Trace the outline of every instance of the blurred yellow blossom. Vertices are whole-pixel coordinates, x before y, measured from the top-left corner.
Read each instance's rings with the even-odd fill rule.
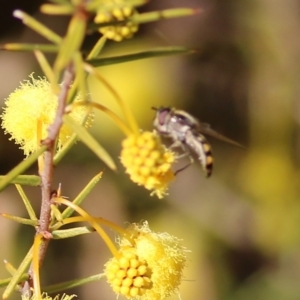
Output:
[[[113,9],[109,12],[106,12],[102,10],[97,13],[95,19],[95,23],[99,24],[104,23],[116,21],[125,21],[120,24],[101,27],[99,29],[100,33],[102,33],[107,38],[118,42],[124,39],[128,39],[132,37],[134,33],[138,31],[138,24],[125,19],[127,19],[138,12],[132,7],[127,5],[123,5],[125,6],[120,6]],[[115,2],[117,1],[110,1],[113,3],[121,3],[124,1]]]
[[[36,150],[40,145],[41,140],[45,139],[48,133],[47,130],[49,126],[54,120],[58,104],[58,97],[53,92],[51,88],[51,84],[44,78],[35,79],[31,73],[30,78],[32,80],[26,80],[22,82],[20,87],[10,94],[6,100],[4,110],[1,116],[2,120],[2,128],[5,129],[5,133],[9,133],[16,143],[20,145],[26,156],[27,156]],[[88,111],[88,108],[84,106],[77,106],[71,111],[70,115],[76,122],[81,123],[85,117]],[[57,149],[60,149],[67,140],[73,133],[67,126],[63,125],[60,131],[59,137],[57,145]],[[77,95],[75,101],[84,100],[78,95]],[[87,126],[89,126],[91,122],[86,122]]]
[[[182,246],[181,241],[177,238],[166,233],[155,233],[151,231],[147,222],[140,225],[134,223],[128,228],[128,232],[134,244],[125,238],[119,240],[120,249],[119,251],[120,257],[110,259],[105,266],[105,272],[108,281],[116,293],[123,295],[128,299],[151,300],[161,300],[166,298],[177,292],[183,276],[183,270],[186,265],[186,248]]]
[[[167,150],[156,133],[148,132],[144,132],[137,135],[132,134],[122,142],[121,161],[126,169],[126,173],[130,175],[131,180],[139,185],[143,185],[147,189],[152,191],[152,194],[156,194],[161,199],[167,192],[168,184],[176,177],[171,169],[171,165],[175,162],[175,154],[169,150]]]

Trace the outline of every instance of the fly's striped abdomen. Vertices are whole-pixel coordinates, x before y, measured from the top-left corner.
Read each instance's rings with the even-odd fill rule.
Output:
[[[196,153],[204,171],[205,172],[207,177],[210,177],[212,173],[213,167],[213,158],[210,144],[207,141],[205,137],[201,134],[197,132],[192,131],[188,131],[186,134],[186,143],[189,147],[191,149]]]

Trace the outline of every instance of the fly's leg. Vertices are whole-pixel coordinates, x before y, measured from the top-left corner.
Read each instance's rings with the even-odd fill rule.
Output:
[[[183,151],[183,153],[178,156],[177,155],[177,159],[181,159],[186,157],[188,156],[190,161],[188,161],[190,162],[181,168],[175,171],[175,176],[180,172],[186,169],[192,164],[193,164],[194,160],[191,155],[189,149],[181,142],[179,141],[175,141],[169,148],[169,149],[176,148],[180,147]]]
[[[186,149],[186,147],[178,140],[174,142],[169,146],[169,149],[179,148],[179,147],[185,151]]]
[[[191,153],[185,153],[183,154],[178,157],[179,159],[184,157],[187,156],[189,157],[190,162],[183,167],[175,171],[175,176],[180,172],[186,169],[192,164],[193,164],[194,160],[190,154]]]

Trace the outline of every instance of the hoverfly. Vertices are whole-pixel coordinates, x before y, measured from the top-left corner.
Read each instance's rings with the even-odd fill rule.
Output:
[[[197,156],[207,177],[211,176],[213,168],[213,158],[210,144],[208,142],[203,134],[205,134],[236,146],[242,147],[240,144],[222,135],[211,129],[210,125],[199,121],[187,112],[168,107],[163,107],[159,108],[152,108],[156,111],[156,115],[153,124],[156,131],[161,135],[173,139],[173,144],[171,144],[170,148],[181,147],[184,152],[179,158],[189,155],[190,163],[176,172],[177,173],[188,167],[194,161],[189,151],[192,150]]]

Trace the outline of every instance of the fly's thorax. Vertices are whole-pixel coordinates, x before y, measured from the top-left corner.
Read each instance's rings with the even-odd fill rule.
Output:
[[[177,118],[172,117],[170,123],[169,121],[168,129],[169,133],[172,137],[174,141],[179,141],[185,143],[186,135],[191,129],[192,128],[188,125],[183,123],[179,123],[176,119]]]
[[[186,126],[190,128],[190,129],[197,130],[200,126],[200,124],[198,120],[191,115],[186,112],[182,110],[177,110],[173,109],[172,114],[172,121],[177,123],[183,126]]]

